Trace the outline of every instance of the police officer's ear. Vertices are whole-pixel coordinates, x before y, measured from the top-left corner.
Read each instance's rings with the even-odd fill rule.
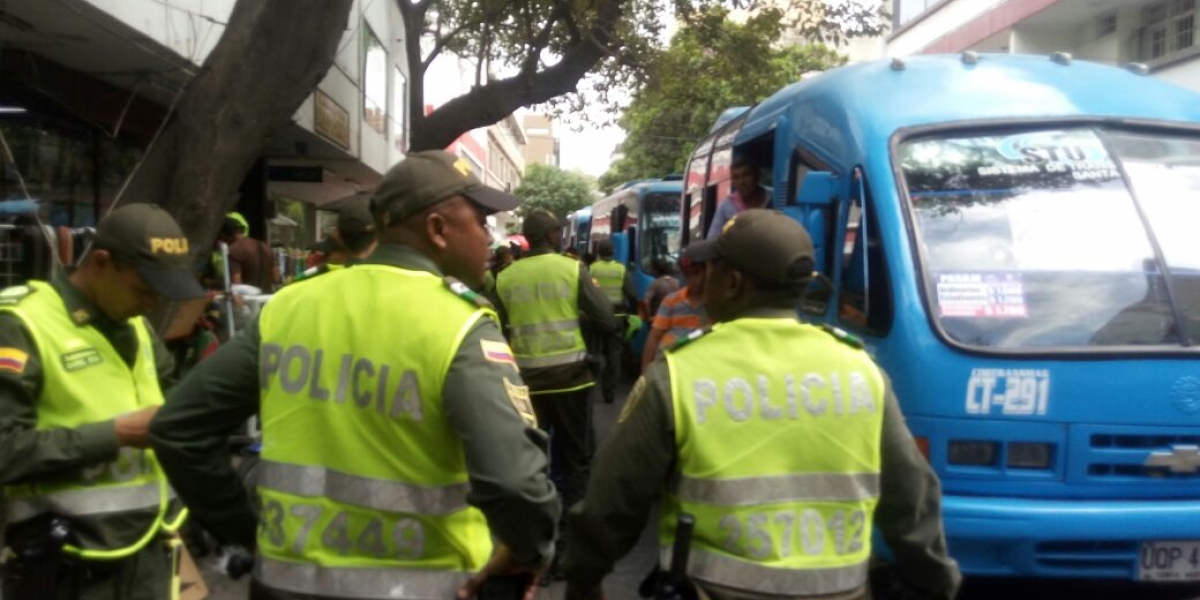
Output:
[[[427,238],[434,247],[444,250],[450,245],[446,234],[449,224],[447,217],[436,211],[430,210],[423,216],[422,221]]]

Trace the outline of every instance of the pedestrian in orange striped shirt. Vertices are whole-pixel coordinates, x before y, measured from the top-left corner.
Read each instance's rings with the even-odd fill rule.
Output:
[[[686,253],[679,263],[685,280],[685,286],[666,297],[661,303],[652,321],[650,333],[645,345],[642,358],[643,372],[653,361],[662,356],[662,351],[672,346],[678,338],[694,330],[704,327],[707,323],[703,308],[703,291],[704,265],[691,262]]]

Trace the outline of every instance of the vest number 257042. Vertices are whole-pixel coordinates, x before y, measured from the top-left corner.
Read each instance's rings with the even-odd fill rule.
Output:
[[[774,557],[788,557],[792,555],[797,541],[804,554],[814,556],[824,553],[827,536],[831,537],[834,549],[838,555],[853,554],[862,551],[865,532],[866,518],[864,510],[854,510],[848,514],[843,510],[834,510],[827,519],[818,511],[812,508],[801,510],[783,510],[771,513],[728,514],[721,518],[719,526],[724,536],[723,547],[732,554],[759,559]]]

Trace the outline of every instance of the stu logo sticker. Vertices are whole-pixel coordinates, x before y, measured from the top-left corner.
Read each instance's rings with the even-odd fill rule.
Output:
[[[1047,414],[1050,385],[1050,371],[1045,369],[973,369],[966,390],[966,414],[986,415],[999,414],[1007,416],[1024,416],[1043,415]]]

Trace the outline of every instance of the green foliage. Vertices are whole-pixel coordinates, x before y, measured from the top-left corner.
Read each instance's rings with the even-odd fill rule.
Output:
[[[592,204],[594,200],[591,186],[588,180],[579,174],[562,170],[556,166],[533,164],[528,167],[521,185],[513,193],[524,201],[518,212],[522,216],[532,209],[547,209],[560,218],[564,217],[569,213]]]
[[[797,81],[803,73],[828,69],[845,63],[844,57],[822,45],[783,46],[778,42],[785,32],[785,23],[777,9],[762,10],[743,24],[732,22],[724,8],[709,8],[693,17],[689,26],[680,29],[669,46],[648,68],[646,81],[637,89],[619,121],[628,136],[621,146],[623,156],[600,179],[600,188],[607,190],[625,181],[682,172],[696,143],[707,134],[719,115],[730,107],[752,105],[790,83]]]

